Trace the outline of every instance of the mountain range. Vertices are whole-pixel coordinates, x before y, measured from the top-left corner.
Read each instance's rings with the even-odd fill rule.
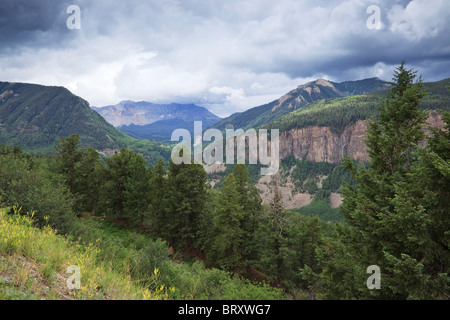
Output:
[[[293,154],[297,159],[305,158],[309,161],[338,163],[344,153],[350,153],[354,160],[367,160],[364,144],[365,121],[369,118],[377,116],[377,107],[385,94],[390,83],[376,78],[337,83],[320,79],[301,85],[276,100],[264,105],[252,108],[244,112],[234,114],[222,120],[203,107],[179,104],[159,105],[146,102],[123,101],[117,105],[103,108],[91,108],[88,102],[62,87],[20,83],[0,82],[0,141],[12,145],[19,145],[28,150],[42,152],[52,151],[57,139],[78,133],[81,142],[106,154],[122,147],[133,149],[146,155],[148,159],[162,157],[168,158],[170,154],[170,147],[144,139],[167,140],[174,128],[185,128],[192,131],[194,120],[203,120],[203,130],[210,125],[223,130],[227,127],[240,128],[275,128],[280,130],[280,153],[281,159]],[[423,83],[429,94],[421,102],[422,107],[433,111],[430,120],[436,126],[440,126],[439,113],[450,110],[450,96],[447,88],[450,84],[450,78],[435,82]],[[123,132],[107,122],[99,113],[119,127]]]
[[[339,175],[339,163],[345,153],[353,160],[364,162],[369,160],[365,142],[368,118],[378,117],[378,107],[386,94],[389,83],[376,78],[338,83],[319,79],[300,86],[272,102],[220,120],[204,108],[192,105],[164,105],[157,107],[149,103],[124,101],[120,107],[113,108],[117,120],[130,122],[116,122],[125,133],[109,123],[85,100],[60,87],[21,83],[0,82],[0,142],[10,145],[21,145],[27,152],[52,153],[58,139],[78,133],[82,145],[94,148],[107,157],[123,147],[130,149],[142,154],[150,164],[160,159],[169,159],[172,147],[161,143],[166,141],[174,128],[185,128],[192,131],[192,120],[211,121],[213,127],[223,130],[229,127],[246,129],[253,128],[279,129],[279,151],[282,174],[286,182],[280,186],[284,203],[287,208],[302,208],[312,202],[311,186],[321,189],[320,183],[328,174],[335,185],[330,196],[330,206],[337,207],[342,199],[338,192],[340,178],[336,180],[335,173]],[[427,123],[438,128],[443,128],[442,111],[450,111],[450,78],[423,84],[428,93],[419,106],[430,111]],[[251,173],[257,171],[257,167],[248,166],[252,177],[265,202],[273,199],[264,177]],[[219,183],[231,169],[224,165],[210,168],[205,166],[212,183]],[[334,168],[332,173],[319,171],[309,172],[307,177],[300,178],[299,172],[305,169],[306,162],[318,168],[327,168],[326,162]],[[144,105],[156,112],[151,116],[143,111]],[[138,119],[142,125],[133,124]],[[160,142],[150,141],[144,138],[154,139]],[[308,189],[308,193],[297,192]],[[138,107],[132,108],[135,103]]]
[[[211,126],[222,119],[209,111],[205,108],[192,104],[178,104],[174,103],[168,104],[156,104],[144,101],[135,102],[127,100],[119,103],[120,104],[101,107],[92,107],[92,109],[99,113],[104,119],[114,126],[133,137],[157,141],[166,141],[170,140],[171,134],[175,129],[182,128],[187,129],[193,136],[193,131],[194,121],[202,121],[204,127]]]
[[[377,117],[379,111],[378,107],[387,93],[390,83],[376,78],[337,83],[321,79],[303,84],[276,100],[264,105],[255,107],[241,113],[236,113],[211,126],[221,130],[228,128],[255,128],[278,129],[280,133],[280,160],[292,155],[299,159],[306,159],[313,162],[320,162],[339,163],[344,153],[349,155],[353,160],[364,161],[368,160],[365,143],[365,133],[368,119]],[[443,125],[440,116],[442,111],[450,111],[450,95],[447,88],[450,84],[450,78],[438,81],[423,84],[428,93],[421,102],[420,106],[431,111],[428,121],[432,126],[439,127]]]
[[[319,100],[337,98],[356,95],[360,95],[387,90],[389,83],[376,77],[367,79],[354,81],[349,81],[338,83],[321,79],[313,81],[300,85],[295,89],[282,96],[278,99],[266,104],[252,108],[240,113],[236,113],[226,118],[211,127],[223,130],[226,128],[243,128],[241,129],[255,128],[279,118],[291,112],[301,108],[309,104]]]
[[[365,141],[369,120],[378,117],[380,108],[387,93],[388,83],[382,83],[376,78],[346,83],[356,89],[361,83],[369,86],[360,86],[361,90],[352,93],[366,93],[353,95],[340,89],[338,85],[323,86],[324,82],[319,80],[300,86],[286,95],[267,105],[256,107],[242,113],[231,115],[214,126],[223,129],[227,127],[248,128],[255,124],[255,129],[279,129],[280,184],[279,189],[284,207],[288,209],[302,208],[300,212],[319,216],[323,219],[331,221],[338,221],[342,218],[335,209],[342,203],[341,187],[343,183],[351,181],[347,171],[340,166],[341,159],[346,153],[353,161],[368,162],[369,158]],[[419,107],[429,110],[428,125],[437,128],[443,128],[442,112],[450,110],[450,78],[439,81],[424,83],[423,86],[428,93],[422,100]],[[270,176],[260,176],[258,166],[248,166],[251,177],[265,203],[271,203],[274,196]],[[220,185],[231,171],[229,167],[212,165],[206,169],[213,183]],[[295,107],[290,101],[303,101],[303,105],[290,112],[286,111]],[[304,103],[305,95],[309,98],[309,91],[316,94],[309,103]],[[276,112],[283,108],[286,113],[277,117]],[[337,90],[343,96],[337,97]]]

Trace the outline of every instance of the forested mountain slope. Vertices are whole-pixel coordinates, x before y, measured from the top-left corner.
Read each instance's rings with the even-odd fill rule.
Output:
[[[327,99],[336,98],[354,95],[359,95],[374,92],[382,91],[389,87],[388,82],[374,78],[355,81],[348,81],[340,83],[319,79],[299,86],[285,95],[276,100],[264,105],[255,107],[241,113],[236,113],[212,126],[221,130],[228,128],[241,128],[245,129],[253,127],[257,127],[274,120],[297,109],[301,109],[305,106],[316,101]]]
[[[168,149],[147,141],[141,141],[131,138],[105,121],[101,116],[90,108],[88,102],[72,93],[64,87],[49,86],[21,83],[0,82],[0,142],[12,145],[19,145],[27,150],[42,152],[51,152],[58,139],[74,134],[78,134],[82,143],[87,146],[103,151],[118,149],[122,147],[127,147],[141,151],[149,158],[153,158],[153,162],[159,158],[168,156]]]

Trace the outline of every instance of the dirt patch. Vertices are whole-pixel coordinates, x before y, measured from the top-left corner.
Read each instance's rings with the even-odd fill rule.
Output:
[[[295,187],[291,180],[289,175],[286,181],[285,181],[278,187],[281,194],[282,202],[284,209],[293,209],[302,207],[308,205],[312,202],[313,198],[314,197],[307,193],[292,193]],[[270,203],[273,199],[273,187],[272,176],[263,176],[256,185],[259,191],[263,203]]]
[[[116,153],[114,152],[120,153],[120,149],[111,149],[107,148],[102,150],[97,150],[99,154],[104,155],[106,157],[111,157]]]
[[[63,300],[73,300],[66,282],[68,276],[62,272],[54,273],[50,280],[44,278],[39,270],[37,263],[20,255],[4,256],[0,256],[0,262],[1,266],[0,271],[0,286],[11,286],[17,288],[17,290],[30,290],[33,294],[37,296],[42,300],[52,299]]]
[[[329,199],[330,207],[332,208],[336,208],[340,206],[343,202],[343,197],[341,194],[332,192],[330,195]]]
[[[225,164],[221,163],[215,163],[211,165],[204,164],[203,167],[206,173],[209,174],[219,172],[223,172],[227,169],[226,168]]]

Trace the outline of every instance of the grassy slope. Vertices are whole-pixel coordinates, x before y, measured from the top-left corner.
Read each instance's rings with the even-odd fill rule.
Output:
[[[309,205],[296,209],[291,209],[290,211],[296,212],[301,214],[305,216],[314,217],[318,217],[323,221],[336,223],[344,220],[343,216],[339,214],[339,208],[330,208],[328,199],[319,199],[321,200],[314,199]]]
[[[106,300],[129,299],[234,299],[242,300],[269,299],[284,299],[281,290],[259,285],[253,284],[217,269],[207,269],[199,262],[193,261],[189,263],[181,262],[169,257],[168,249],[164,242],[159,240],[153,241],[147,236],[138,234],[130,230],[120,230],[109,224],[100,220],[79,220],[79,237],[78,241],[58,235],[51,228],[38,229],[32,226],[32,219],[28,216],[15,214],[7,216],[8,209],[0,209],[0,299],[101,299]],[[81,271],[81,289],[72,291],[67,288],[66,282],[69,275],[65,271],[69,265],[78,265]]]
[[[7,209],[0,209],[0,299],[159,299],[165,297],[162,292],[152,293],[143,287],[133,283],[128,275],[105,268],[97,257],[100,251],[94,246],[82,246],[74,243],[57,234],[50,228],[38,229],[32,226],[32,220],[30,216],[16,214],[12,215],[6,215]],[[80,267],[82,280],[80,289],[71,291],[67,288],[66,281],[69,276],[66,272],[69,265],[76,265]]]

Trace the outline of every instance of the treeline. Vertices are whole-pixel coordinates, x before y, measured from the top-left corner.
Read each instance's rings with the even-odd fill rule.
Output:
[[[0,143],[0,208],[11,208],[10,215],[32,213],[34,225],[48,231],[47,225],[53,228],[61,235],[65,235],[80,251],[94,249],[96,253],[95,257],[97,265],[103,266],[105,273],[113,270],[136,283],[142,284],[152,292],[163,292],[171,299],[282,299],[284,296],[282,291],[261,283],[251,283],[244,278],[232,277],[230,273],[222,270],[205,268],[202,263],[194,262],[184,263],[184,259],[172,259],[173,255],[166,242],[151,233],[143,232],[139,220],[128,220],[130,215],[122,219],[120,214],[104,219],[105,214],[114,214],[113,206],[88,215],[85,211],[105,204],[109,197],[102,193],[112,189],[108,185],[109,176],[106,162],[98,158],[94,150],[81,148],[77,150],[71,147],[78,145],[76,137],[63,139],[58,157],[46,156],[31,156],[23,152],[20,147],[9,147]],[[130,180],[125,179],[125,211],[132,206],[130,201],[137,198],[130,196]],[[60,163],[75,163],[73,167],[64,168],[64,173],[58,173],[62,168]],[[93,288],[102,297],[105,288]],[[57,256],[60,252],[47,252],[48,255]],[[87,272],[81,265],[83,276]],[[22,238],[27,239],[28,235],[23,233]],[[89,219],[80,219],[78,215]],[[148,221],[144,221],[144,225],[148,226]],[[87,175],[88,169],[93,170]],[[99,182],[103,184],[92,185]],[[52,286],[50,279],[48,285]]]

